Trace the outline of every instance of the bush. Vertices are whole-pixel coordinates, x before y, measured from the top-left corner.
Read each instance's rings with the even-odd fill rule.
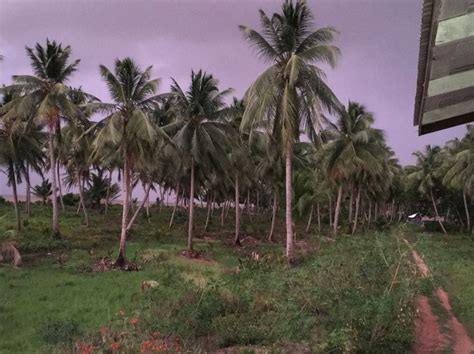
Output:
[[[67,206],[75,206],[79,204],[80,198],[78,194],[68,193],[63,196],[63,203]]]
[[[73,320],[48,319],[38,325],[37,333],[40,339],[47,344],[56,345],[62,343],[66,343],[71,344],[75,339],[83,334],[83,332],[81,328],[77,322]]]

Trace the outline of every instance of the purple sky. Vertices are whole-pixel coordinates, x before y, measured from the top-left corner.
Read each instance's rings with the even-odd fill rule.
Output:
[[[32,73],[23,47],[45,42],[46,37],[71,45],[73,52],[72,58],[81,58],[79,70],[73,77],[70,84],[78,86],[106,101],[110,99],[97,70],[100,63],[112,68],[114,59],[130,55],[142,66],[154,65],[154,77],[162,78],[161,93],[168,90],[171,76],[186,88],[191,68],[207,70],[220,80],[222,88],[234,87],[236,96],[240,96],[267,64],[258,60],[242,38],[237,27],[240,23],[258,29],[258,8],[270,14],[281,7],[282,0],[93,0],[0,0],[0,52],[5,58],[0,64],[0,84],[10,82],[11,75]],[[417,137],[417,128],[412,126],[416,80],[419,34],[422,0],[309,0],[317,27],[333,26],[341,33],[336,43],[342,51],[342,57],[337,69],[327,71],[329,84],[344,104],[349,99],[359,101],[375,114],[377,127],[386,130],[388,142],[404,165],[414,162],[411,153],[427,144],[441,144],[450,138],[464,136],[465,127],[458,127],[421,137]],[[0,192],[5,192],[4,183],[0,183]]]

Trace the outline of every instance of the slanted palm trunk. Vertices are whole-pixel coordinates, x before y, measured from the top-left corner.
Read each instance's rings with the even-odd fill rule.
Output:
[[[285,190],[286,188],[286,256],[290,264],[293,259],[293,244],[294,242],[292,214],[292,157],[290,148],[287,148],[285,159],[286,169]]]
[[[194,176],[194,161],[195,160],[191,159],[191,171],[190,186],[189,207],[188,228],[188,251],[192,251],[193,249],[193,230],[194,208],[194,189],[195,185]]]
[[[13,196],[14,208],[16,220],[16,229],[19,231],[21,229],[21,225],[20,214],[18,203],[17,186],[17,178],[15,170],[15,167],[13,163],[11,163],[10,166],[12,173],[12,181],[11,181]]]
[[[241,246],[240,239],[240,201],[239,203],[240,198],[240,194],[239,189],[240,179],[238,174],[236,174],[235,181],[235,237],[234,241],[235,245]]]
[[[277,192],[275,189],[274,194],[273,203],[272,214],[272,218],[270,231],[268,237],[268,241],[273,241],[273,237],[275,224],[276,220],[278,205],[278,201]]]
[[[53,209],[52,224],[52,229],[54,237],[60,237],[59,220],[59,214],[57,192],[56,169],[56,160],[54,152],[54,126],[50,125],[49,128],[49,138],[48,145],[50,161],[50,167],[52,178],[52,205]]]
[[[82,205],[82,207],[84,215],[84,222],[86,226],[89,226],[89,219],[87,209],[85,204],[84,191],[81,174],[78,170],[77,175],[77,179],[79,187],[80,205]]]
[[[63,200],[62,187],[60,175],[60,164],[58,160],[56,162],[56,166],[57,180],[58,186],[59,198],[61,206],[61,209],[64,213],[65,209],[65,208]]]
[[[130,204],[130,164],[129,157],[125,153],[125,157],[122,180],[123,185],[122,190],[123,201],[122,202],[122,215],[121,232],[119,249],[119,253],[115,265],[122,268],[127,264],[126,253],[127,225],[128,227],[128,216]]]
[[[357,193],[355,209],[355,213],[352,230],[352,233],[353,235],[356,231],[358,220],[359,213],[360,199],[361,189],[359,186]]]
[[[108,208],[110,200],[110,192],[112,177],[112,170],[110,170],[109,174],[109,178],[107,182],[107,188],[105,204],[105,215],[109,214],[108,213]]]
[[[205,231],[209,230],[208,229],[210,218],[212,206],[211,198],[209,194],[207,197],[206,208],[207,206],[207,213],[205,227]]]
[[[342,192],[342,186],[341,184],[338,188],[338,192],[337,197],[335,212],[333,226],[333,230],[334,238],[337,234],[338,226],[340,210],[341,206]]]
[[[169,226],[169,230],[172,227],[175,215],[180,199],[180,185],[181,184],[177,183],[176,190],[176,194],[175,199],[176,197],[175,203],[172,214],[170,219]]]
[[[127,231],[129,231],[133,225],[141,210],[145,204],[149,196],[150,190],[152,186],[152,183],[149,183],[146,188],[145,191],[145,195],[141,203],[134,213],[127,226]]]
[[[27,162],[26,167],[25,181],[26,183],[26,203],[25,210],[27,214],[27,215],[31,215],[31,188],[29,170],[29,165]]]
[[[467,195],[466,190],[463,190],[463,200],[465,209],[467,224],[467,229],[469,233],[471,230],[470,216],[469,209],[467,201]]]
[[[310,229],[312,220],[314,206],[312,204],[311,207],[309,216],[305,232],[308,233]]]
[[[447,232],[439,215],[436,203],[432,189],[431,187],[430,190],[430,194],[432,202],[436,217],[438,220],[438,222],[444,234],[447,234]]]

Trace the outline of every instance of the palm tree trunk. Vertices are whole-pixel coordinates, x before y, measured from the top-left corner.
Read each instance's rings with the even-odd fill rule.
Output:
[[[321,204],[317,203],[317,216],[318,228],[318,232],[321,233],[321,227],[320,210],[320,205]]]
[[[147,222],[150,223],[151,223],[150,216],[150,197],[148,194],[146,201],[146,212]]]
[[[235,245],[240,246],[241,246],[240,239],[240,196],[239,187],[240,179],[238,174],[236,174],[235,179],[235,236],[234,241]],[[247,201],[247,206],[249,210],[249,205]],[[249,200],[249,197],[246,199]]]
[[[194,207],[194,189],[195,185],[194,176],[194,161],[192,157],[191,160],[191,174],[189,204],[189,208],[188,229],[188,251],[192,251],[193,249],[193,229]]]
[[[368,228],[370,228],[370,226],[372,218],[372,203],[370,199],[369,199],[368,216]]]
[[[16,221],[16,228],[19,232],[21,228],[21,226],[20,213],[18,204],[17,183],[17,178],[15,170],[15,167],[13,163],[11,163],[10,166],[12,173],[12,178],[11,182],[13,195],[14,208]]]
[[[52,226],[53,236],[58,237],[60,236],[59,223],[59,213],[57,197],[57,192],[56,169],[56,160],[54,152],[54,127],[50,125],[49,130],[49,139],[48,143],[50,162],[50,166],[52,178],[52,203],[53,211],[52,222]]]
[[[431,187],[430,189],[430,194],[432,202],[436,217],[438,220],[438,222],[444,234],[447,234],[447,232],[443,224],[439,215],[437,207],[432,189]]]
[[[127,228],[128,224],[128,216],[130,204],[130,174],[129,157],[126,153],[125,157],[122,180],[123,185],[122,190],[123,201],[122,204],[122,215],[121,232],[118,257],[115,263],[116,266],[123,268],[127,264],[126,253]]]
[[[272,215],[271,228],[268,237],[268,241],[272,242],[273,241],[274,229],[276,220],[278,205],[278,201],[277,192],[275,189],[274,193],[273,206],[272,211]]]
[[[393,221],[395,208],[395,201],[393,197],[392,200],[390,214],[390,223],[394,222]]]
[[[57,179],[58,186],[59,196],[61,207],[61,209],[64,213],[65,209],[64,202],[63,203],[62,185],[60,175],[60,164],[58,160],[56,163],[57,164],[56,169],[58,181]]]
[[[172,227],[175,215],[180,199],[180,185],[178,181],[176,188],[176,197],[175,203],[172,214],[170,219],[169,226],[169,230]]]
[[[162,207],[165,201],[164,200],[164,189],[160,184],[160,200],[159,213],[161,213]]]
[[[259,191],[257,187],[256,196],[256,213],[259,214],[260,212],[259,194]]]
[[[342,186],[341,184],[338,188],[338,191],[336,205],[334,218],[333,231],[334,237],[337,235],[338,225],[340,211],[342,195]]]
[[[332,199],[333,198],[329,197],[329,206],[328,204],[329,212],[329,219],[330,227],[333,227],[333,223],[332,214],[333,213],[332,206]]]
[[[85,203],[84,197],[84,193],[82,179],[80,172],[78,171],[76,174],[79,187],[80,205],[82,205],[82,207],[84,214],[84,220],[85,226],[89,226],[89,219],[87,209]]]
[[[310,213],[309,216],[305,232],[308,233],[310,229],[312,220],[313,213],[313,209],[314,207],[315,206],[311,205]]]
[[[353,213],[354,195],[354,185],[352,185],[350,194],[349,205],[348,221],[350,231],[352,228],[352,219]]]
[[[25,210],[28,216],[32,215],[31,214],[31,187],[30,178],[29,165],[27,162],[26,167],[25,181],[26,183],[26,208]]]
[[[221,211],[221,226],[223,229],[224,225],[224,220],[225,206],[225,202],[222,202]]]
[[[467,221],[467,229],[469,233],[471,230],[470,216],[469,209],[467,201],[467,195],[465,188],[463,191],[463,199],[464,205]]]
[[[361,189],[359,186],[357,193],[355,210],[355,214],[353,224],[352,230],[352,234],[354,234],[356,231],[358,220],[359,211],[360,203],[360,199]]]
[[[108,212],[108,208],[110,200],[110,192],[112,177],[112,168],[109,172],[109,177],[107,185],[106,199],[105,202],[105,214],[106,216]]]
[[[207,213],[205,227],[205,231],[209,230],[208,229],[210,219],[212,204],[210,200],[211,200],[210,195],[207,196],[207,201],[206,205],[207,209]]]
[[[293,259],[293,246],[294,236],[293,231],[292,208],[292,157],[290,148],[288,147],[285,155],[286,173],[285,181],[286,197],[286,256],[289,262],[291,263]]]
[[[130,230],[139,214],[141,210],[145,204],[148,198],[150,190],[152,186],[152,183],[149,183],[145,190],[145,195],[142,201],[138,207],[135,211],[132,217],[128,223],[127,228],[127,232]]]

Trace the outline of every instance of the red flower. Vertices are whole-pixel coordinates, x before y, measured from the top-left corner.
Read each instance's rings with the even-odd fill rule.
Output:
[[[130,324],[135,325],[137,324],[139,320],[137,319],[139,318],[131,318],[129,321]]]
[[[160,335],[161,335],[159,331],[155,331],[151,334],[155,337],[160,337]]]
[[[116,342],[112,343],[110,346],[111,350],[116,350],[120,347],[120,343]]]

